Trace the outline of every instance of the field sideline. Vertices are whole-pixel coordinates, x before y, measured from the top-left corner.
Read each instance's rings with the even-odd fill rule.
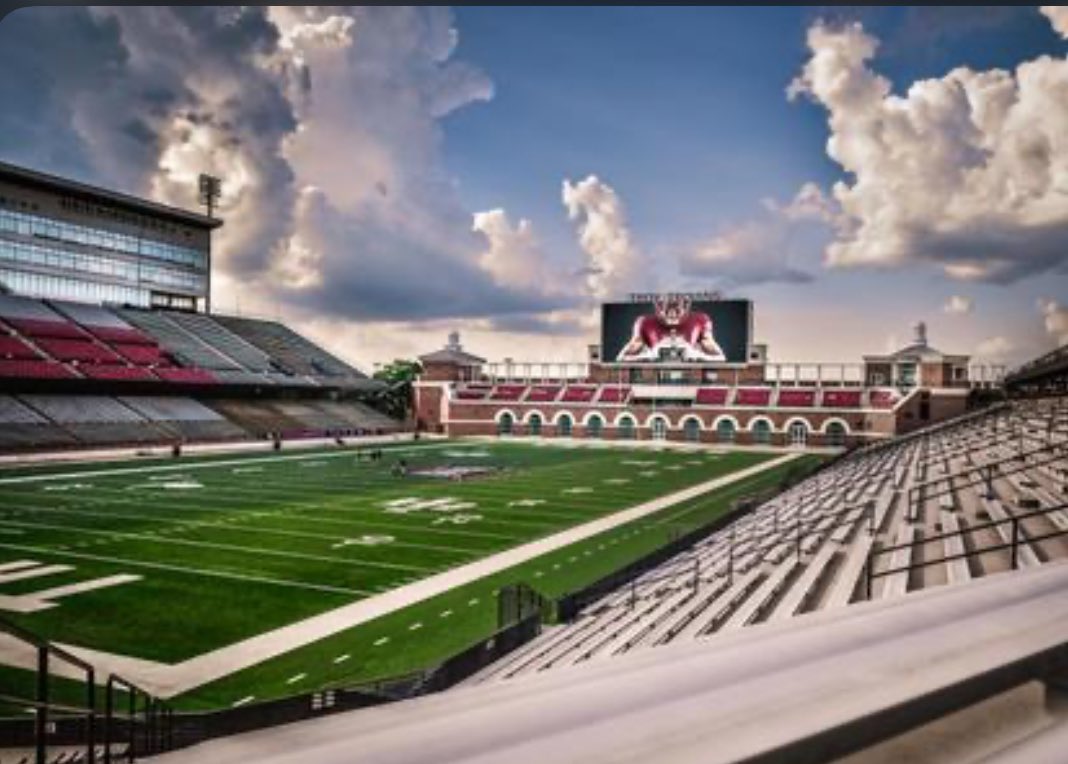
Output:
[[[769,461],[770,454],[541,447],[527,444],[439,443],[385,447],[382,462],[357,460],[352,450],[211,458],[133,466],[107,463],[0,472],[0,603],[35,604],[42,590],[61,596],[40,609],[4,615],[54,641],[163,664],[174,664],[649,501],[663,495]],[[461,605],[436,611],[437,619],[454,619],[456,636],[482,633],[496,611],[491,597],[470,597]],[[608,563],[642,531],[630,529],[629,534],[529,573],[534,586],[569,566],[594,569],[597,553]],[[492,466],[492,473],[460,482],[425,476],[395,477],[391,467],[401,458],[418,471],[476,465]],[[341,653],[330,658],[344,675],[376,674],[394,663]],[[394,656],[402,639],[384,634],[371,642],[380,654]],[[285,691],[295,692],[325,680],[296,674],[286,677]],[[430,625],[412,619],[401,630],[432,642]],[[211,691],[200,699],[215,704],[224,699]],[[377,620],[365,628],[382,631]]]

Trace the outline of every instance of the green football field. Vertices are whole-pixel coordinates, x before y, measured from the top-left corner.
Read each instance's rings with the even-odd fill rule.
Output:
[[[31,603],[26,613],[0,608],[1,616],[55,641],[170,665],[673,492],[774,458],[774,454],[551,447],[517,443],[430,442],[386,447],[380,462],[350,449],[96,464],[0,471],[0,602]],[[550,596],[563,594],[604,575],[725,510],[734,498],[777,483],[796,461],[573,544],[194,689],[181,700],[189,706],[216,706],[295,693],[339,682],[383,677],[421,667],[487,636],[496,626],[495,588],[523,580]],[[475,471],[462,480],[449,479],[456,469]],[[38,594],[49,606],[32,608]],[[395,474],[403,458],[409,474]]]

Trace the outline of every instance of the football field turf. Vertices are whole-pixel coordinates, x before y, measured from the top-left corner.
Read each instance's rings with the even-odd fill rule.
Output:
[[[382,461],[359,460],[353,450],[195,458],[0,471],[0,603],[7,603],[0,614],[39,634],[59,642],[166,664],[173,664],[691,486],[775,458],[763,453],[547,447],[518,443],[433,442],[384,448]],[[386,676],[447,655],[490,633],[495,625],[494,587],[522,580],[551,595],[562,594],[607,573],[726,508],[728,500],[782,478],[782,467],[746,479],[700,500],[686,502],[453,591],[416,604],[210,684],[190,694],[192,704],[227,705],[245,698],[289,694],[341,680]],[[434,473],[460,467],[486,471],[458,482]],[[393,474],[399,459],[407,461],[409,475]]]

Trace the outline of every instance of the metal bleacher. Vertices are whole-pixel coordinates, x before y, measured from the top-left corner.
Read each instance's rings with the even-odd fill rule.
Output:
[[[1068,398],[1013,403],[853,454],[794,487],[580,611],[573,623],[546,633],[468,681],[475,683],[497,681],[665,644],[703,638],[762,622],[780,622],[808,612],[838,609],[863,600],[894,600],[912,592],[948,584],[964,584],[1009,570],[1036,568],[1068,557],[1068,481]]]
[[[258,348],[275,360],[278,365],[294,375],[302,375],[317,379],[366,379],[365,375],[322,349],[282,324],[271,321],[229,316],[215,316],[214,320],[246,342]]]

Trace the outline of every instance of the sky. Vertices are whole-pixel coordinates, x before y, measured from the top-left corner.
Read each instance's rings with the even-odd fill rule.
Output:
[[[849,362],[908,343],[914,322],[926,321],[933,346],[993,363],[1018,363],[1068,341],[1068,12],[1040,7],[791,8],[537,8],[177,7],[41,7],[16,10],[0,22],[0,159],[190,208],[196,205],[195,177],[205,171],[224,179],[215,250],[214,308],[218,311],[279,318],[362,368],[439,348],[450,330],[460,330],[466,348],[490,359],[581,361],[597,336],[596,305],[634,292],[714,290],[755,301],[756,336],[774,361]]]

